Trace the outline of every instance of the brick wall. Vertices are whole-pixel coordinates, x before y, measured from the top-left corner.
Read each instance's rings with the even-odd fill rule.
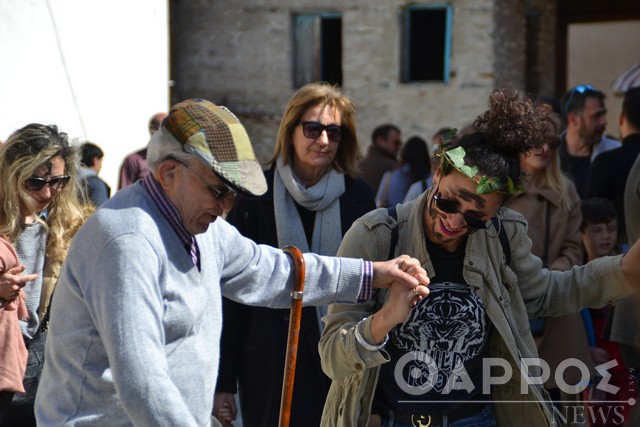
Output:
[[[282,112],[294,90],[292,86],[292,13],[323,10],[340,12],[342,16],[343,68],[343,91],[352,98],[357,108],[358,132],[363,151],[369,144],[370,133],[375,126],[383,122],[394,122],[402,129],[404,139],[416,134],[428,140],[440,126],[463,127],[485,108],[488,95],[493,88],[509,85],[522,89],[525,84],[524,27],[526,6],[523,0],[456,0],[448,2],[453,6],[453,22],[450,77],[449,83],[400,83],[400,62],[401,10],[410,2],[385,0],[324,0],[320,10],[316,1],[301,0],[267,1],[173,0],[171,5],[172,69],[175,86],[173,90],[173,102],[189,97],[202,97],[227,106],[239,116],[247,128],[259,156],[263,161],[272,154],[273,140]],[[443,4],[442,0],[421,3]],[[544,0],[531,0],[544,6]]]

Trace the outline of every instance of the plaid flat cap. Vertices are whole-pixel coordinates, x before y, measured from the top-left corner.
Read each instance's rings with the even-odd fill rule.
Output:
[[[204,99],[189,99],[175,105],[170,109],[168,117],[164,120],[163,125],[184,147],[185,151],[197,156],[207,164],[219,176],[238,193],[248,196],[259,196],[265,193],[267,189],[267,184],[260,165],[257,161],[250,141],[245,129],[236,116],[225,107],[216,105]]]

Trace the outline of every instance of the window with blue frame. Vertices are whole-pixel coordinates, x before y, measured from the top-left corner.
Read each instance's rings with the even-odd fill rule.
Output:
[[[449,77],[452,17],[452,7],[447,5],[426,5],[414,4],[403,9],[402,18],[401,79],[403,83],[418,82],[448,82]]]
[[[333,12],[319,12],[313,13],[298,14],[293,16],[293,87],[298,88],[308,83],[321,80],[342,86],[342,35],[341,14]]]

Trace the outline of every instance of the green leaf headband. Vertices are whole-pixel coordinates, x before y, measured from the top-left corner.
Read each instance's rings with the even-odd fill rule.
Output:
[[[507,177],[507,182],[504,186],[501,181],[497,178],[484,175],[478,178],[478,167],[467,165],[464,160],[466,154],[463,146],[459,146],[455,148],[447,151],[443,150],[439,155],[441,164],[443,168],[443,171],[446,175],[453,167],[462,174],[477,183],[476,194],[489,194],[495,192],[503,193],[510,196],[523,189],[520,186],[516,187],[511,177]]]

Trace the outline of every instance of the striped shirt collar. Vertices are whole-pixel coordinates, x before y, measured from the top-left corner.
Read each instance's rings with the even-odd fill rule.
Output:
[[[151,173],[141,180],[141,185],[149,195],[155,203],[160,211],[172,227],[183,244],[186,251],[190,254],[194,264],[200,268],[200,260],[199,249],[195,237],[190,234],[183,225],[182,218],[178,210],[162,189],[152,173]]]

